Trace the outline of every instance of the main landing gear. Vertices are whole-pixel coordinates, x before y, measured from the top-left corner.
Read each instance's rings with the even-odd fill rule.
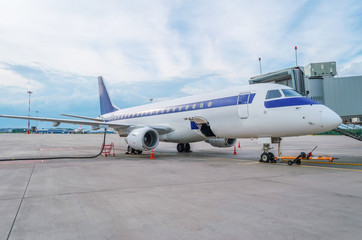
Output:
[[[191,152],[191,147],[189,143],[184,143],[186,144],[182,143],[178,143],[180,144],[177,144],[177,151],[180,152]]]
[[[134,149],[130,146],[129,147],[128,145],[126,154],[142,154],[142,150],[138,150]]]

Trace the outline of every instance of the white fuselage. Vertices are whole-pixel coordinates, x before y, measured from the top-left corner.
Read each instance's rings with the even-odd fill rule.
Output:
[[[299,96],[285,96],[282,90],[291,89],[283,85],[273,84],[254,84],[217,92],[144,105],[116,111],[102,116],[105,121],[119,123],[130,123],[134,125],[165,126],[172,128],[172,132],[160,135],[160,141],[177,142],[194,142],[208,139],[189,119],[196,118],[206,120],[215,137],[226,138],[247,138],[276,137],[297,136],[317,133],[330,130],[338,126],[341,122],[340,117],[329,108],[310,99]],[[266,99],[267,92],[271,90],[280,90],[281,96],[276,98]],[[130,130],[120,129],[115,129],[122,136],[127,136]]]

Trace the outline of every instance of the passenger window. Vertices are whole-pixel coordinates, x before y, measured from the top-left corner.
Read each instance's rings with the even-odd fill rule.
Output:
[[[297,96],[301,97],[302,95],[295,91],[296,90],[290,89],[282,89],[282,91],[286,97],[292,97]]]
[[[276,90],[270,90],[267,92],[266,97],[265,99],[269,99],[278,98],[282,96],[279,90],[275,89]]]

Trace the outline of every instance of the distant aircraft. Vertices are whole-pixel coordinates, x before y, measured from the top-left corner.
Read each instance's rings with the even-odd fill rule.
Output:
[[[89,132],[91,130],[86,130],[82,129],[81,124],[80,127],[73,130],[72,129],[72,133],[79,134],[84,134]],[[62,114],[60,115],[67,116],[72,116],[67,114]]]
[[[274,157],[270,145],[280,141],[282,137],[308,135],[327,131],[335,128],[342,123],[341,118],[333,111],[327,107],[311,99],[304,97],[289,87],[276,84],[258,84],[234,87],[234,89],[192,96],[123,109],[118,108],[112,103],[101,75],[98,79],[101,116],[97,118],[70,115],[66,115],[77,119],[64,119],[20,116],[0,115],[0,117],[46,121],[52,122],[55,127],[62,123],[89,125],[95,130],[101,128],[113,128],[121,137],[125,137],[129,152],[141,154],[143,150],[155,149],[160,141],[177,143],[177,152],[189,152],[191,142],[205,141],[215,147],[231,147],[235,145],[237,138],[258,138],[259,143],[263,144],[264,151],[261,155],[261,160],[268,162],[273,161]]]

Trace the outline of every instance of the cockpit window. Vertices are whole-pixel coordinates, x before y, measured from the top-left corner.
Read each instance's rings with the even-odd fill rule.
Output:
[[[266,99],[269,99],[278,98],[282,96],[279,90],[277,89],[273,90],[269,90],[266,95]]]
[[[292,89],[282,89],[283,94],[284,92],[285,97],[292,97],[299,96],[297,97],[303,96],[294,90]]]

